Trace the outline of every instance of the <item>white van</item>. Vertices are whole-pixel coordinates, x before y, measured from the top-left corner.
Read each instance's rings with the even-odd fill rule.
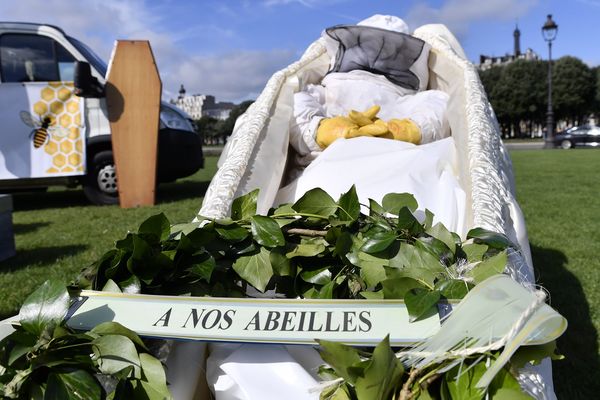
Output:
[[[114,204],[118,202],[117,184],[112,152],[111,134],[104,91],[107,64],[81,41],[67,35],[58,27],[43,24],[0,22],[0,192],[60,185],[75,186],[81,184],[88,199],[96,204]],[[203,166],[202,143],[200,135],[195,132],[188,116],[172,105],[161,102],[157,168],[157,182],[167,182],[190,175]]]

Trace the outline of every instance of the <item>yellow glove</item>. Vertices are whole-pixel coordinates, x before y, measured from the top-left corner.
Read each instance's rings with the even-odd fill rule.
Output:
[[[363,112],[351,110],[347,117],[341,116],[323,119],[320,124],[317,130],[316,141],[321,148],[325,148],[338,138],[352,138],[360,136],[375,136],[390,135],[387,124],[382,120],[376,118],[377,114],[380,110],[380,106],[375,105]]]
[[[342,116],[335,117],[322,119],[317,130],[316,139],[317,144],[322,148],[326,148],[334,141],[339,138],[346,138],[353,137],[358,130],[359,126],[353,121],[350,118]]]
[[[392,119],[387,122],[387,126],[389,130],[389,134],[385,136],[385,137],[403,141],[415,144],[419,144],[421,141],[421,134],[420,129],[414,122],[409,119]]]

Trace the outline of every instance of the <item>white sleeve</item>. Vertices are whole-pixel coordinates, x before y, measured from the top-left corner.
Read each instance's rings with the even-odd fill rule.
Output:
[[[290,143],[300,156],[305,156],[313,152],[317,152],[322,150],[316,142],[316,131],[321,120],[325,117],[324,102],[324,88],[319,85],[308,85],[306,90],[294,94],[294,118],[290,127]]]
[[[402,106],[405,115],[419,126],[422,135],[421,144],[429,143],[450,136],[449,125],[447,119],[446,112],[448,100],[448,95],[442,91],[434,90],[427,90],[429,91],[419,92],[413,95],[404,98]]]

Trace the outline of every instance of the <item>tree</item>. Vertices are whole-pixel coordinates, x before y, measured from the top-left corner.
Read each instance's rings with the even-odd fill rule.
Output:
[[[595,81],[594,89],[595,87],[595,96],[594,101],[592,107],[592,111],[596,117],[597,122],[600,117],[600,65],[592,68],[591,72],[593,77]]]
[[[574,124],[580,124],[592,112],[595,93],[595,80],[590,68],[579,59],[571,56],[565,56],[557,60],[553,66],[553,99],[554,111],[557,119],[564,119]]]
[[[247,100],[235,106],[231,111],[227,119],[226,119],[221,127],[221,132],[219,133],[223,136],[228,136],[232,134],[233,128],[238,117],[244,113],[247,109],[254,101],[252,100]]]
[[[537,61],[518,60],[502,67],[498,78],[495,71],[496,76],[486,77],[488,81],[495,80],[495,84],[491,83],[492,88],[489,94],[489,98],[498,118],[504,134],[512,127],[519,137],[521,135],[520,122],[525,121],[532,123],[543,123],[547,104],[547,68],[546,62]]]

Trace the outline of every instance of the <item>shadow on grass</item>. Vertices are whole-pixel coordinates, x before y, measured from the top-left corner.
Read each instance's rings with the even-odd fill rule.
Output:
[[[0,273],[13,272],[29,266],[48,266],[54,264],[59,258],[63,258],[67,256],[72,256],[87,250],[88,246],[84,245],[70,245],[66,246],[56,246],[40,247],[28,250],[18,250],[15,256],[4,261],[0,262]]]
[[[37,192],[13,193],[13,203],[14,211],[25,211],[46,209],[72,207],[86,206],[90,205],[82,190],[58,190],[60,191]]]
[[[189,199],[199,199],[203,197],[208,187],[210,182],[208,181],[183,180],[172,183],[162,184],[158,187],[156,198],[157,203],[165,203]]]
[[[71,207],[93,206],[85,196],[83,190],[79,189],[71,190],[60,190],[45,192],[25,192],[13,193],[13,205],[14,211],[25,211]],[[159,185],[156,194],[156,204],[171,202],[188,199],[198,199],[204,196],[210,182],[208,181],[198,181],[189,179]]]
[[[48,222],[38,222],[34,223],[21,223],[13,224],[13,230],[15,235],[25,234],[36,231],[41,228],[43,228],[50,225],[50,223]]]
[[[600,390],[600,361],[598,343],[598,334],[592,322],[590,314],[590,308],[580,283],[576,276],[567,269],[567,257],[559,250],[542,248],[532,245],[531,249],[534,263],[540,284],[549,290],[550,294],[551,305],[567,319],[569,324],[568,329],[558,340],[558,347],[565,359],[553,362],[553,373],[555,389],[558,399],[588,399],[595,398]]]

